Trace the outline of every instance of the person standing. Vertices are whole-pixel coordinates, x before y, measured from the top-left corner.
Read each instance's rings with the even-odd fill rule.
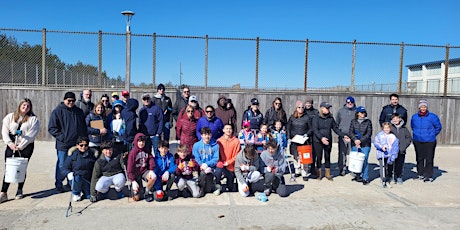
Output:
[[[232,125],[233,135],[236,135],[237,131],[237,127],[236,122],[237,118],[234,109],[231,109],[227,108],[228,99],[224,96],[222,94],[217,101],[217,107],[215,110],[215,115],[222,120],[223,124],[228,124]]]
[[[182,89],[182,96],[178,98],[177,99],[174,104],[172,112],[172,114],[171,114],[176,122],[177,122],[179,113],[180,112],[182,108],[186,107],[188,105],[188,101],[190,96],[190,89],[188,86],[184,86]]]
[[[57,192],[65,192],[62,181],[64,180],[66,175],[62,174],[64,163],[67,157],[67,152],[69,149],[77,144],[77,138],[81,136],[86,137],[87,135],[87,128],[83,111],[75,105],[76,98],[74,92],[66,92],[64,96],[64,101],[59,104],[52,112],[48,125],[48,132],[57,140],[55,145],[57,152],[57,158],[55,174],[55,186]]]
[[[125,105],[126,105],[128,100],[130,99],[130,95],[129,91],[125,90],[121,92],[122,96],[122,100],[124,104]]]
[[[371,149],[372,137],[372,123],[370,119],[368,119],[367,114],[366,107],[360,106],[356,108],[355,118],[350,122],[350,126],[348,132],[348,137],[350,138],[351,150],[354,151],[358,151],[364,154],[365,156],[362,169],[362,177],[360,174],[356,174],[352,181],[361,182],[366,186],[369,182],[369,177],[368,170],[369,166],[368,164],[369,154]]]
[[[97,149],[100,153],[100,144],[105,140],[110,140],[112,137],[112,132],[110,132],[110,123],[109,119],[105,116],[105,108],[102,102],[97,102],[93,110],[87,115],[85,119],[87,128],[89,143],[89,147],[92,149]],[[98,122],[102,125],[94,125]]]
[[[244,121],[249,121],[251,130],[255,132],[256,133],[258,132],[261,124],[262,124],[263,120],[263,115],[259,109],[259,102],[257,98],[252,98],[251,101],[251,106],[249,106],[247,110],[244,111],[241,124],[242,126]]]
[[[103,94],[101,97],[101,101],[104,106],[105,114],[106,117],[110,117],[108,116],[111,114],[112,110],[112,105],[110,104],[109,97],[107,94]]]
[[[33,112],[32,108],[32,103],[30,99],[24,97],[20,102],[15,112],[7,114],[3,119],[2,124],[2,138],[6,146],[5,153],[5,159],[13,156],[26,158],[30,160],[33,153],[35,138],[39,131],[40,125],[38,118]],[[5,177],[3,177],[3,182],[0,197],[0,203],[8,200],[7,193],[10,183],[5,182]],[[23,188],[25,181],[19,183],[15,199],[23,199]]]
[[[412,141],[412,136],[406,125],[398,113],[392,114],[391,128],[391,132],[398,138],[399,142],[399,152],[394,164],[394,179],[397,184],[403,184],[403,178],[402,180],[406,151],[410,145]]]
[[[337,124],[330,111],[330,107],[333,107],[327,102],[322,102],[320,105],[320,112],[319,116],[314,116],[312,125],[313,135],[313,148],[316,153],[316,162],[318,179],[321,180],[322,176],[321,167],[323,155],[324,152],[325,164],[325,176],[328,180],[333,181],[332,177],[330,173],[330,157],[332,145],[332,134],[331,129],[338,135],[343,136],[348,139],[348,136],[342,133],[338,128]]]
[[[172,109],[172,103],[171,99],[167,96],[165,94],[165,87],[163,84],[159,84],[157,88],[157,92],[154,96],[153,104],[158,106],[162,108],[163,112],[163,127],[162,125],[163,131],[163,140],[169,141],[170,137],[170,130],[172,127],[172,115],[171,117]]]
[[[82,93],[82,98],[74,104],[79,108],[82,109],[83,113],[84,113],[85,117],[94,109],[94,104],[95,103],[91,102],[92,95],[92,91],[89,89],[85,89]]]
[[[336,119],[339,129],[343,133],[348,134],[350,126],[351,121],[355,118],[355,109],[356,111],[355,99],[351,96],[346,97],[346,104],[337,112]],[[345,140],[344,136],[339,136],[338,141],[338,161],[339,175],[344,176],[346,175],[346,160],[350,150],[350,142]]]
[[[391,117],[394,113],[398,113],[404,121],[406,124],[407,122],[407,110],[403,106],[399,104],[399,95],[394,93],[389,96],[390,100],[390,104],[386,105],[383,107],[379,117],[379,122],[380,126],[385,122],[391,122]]]
[[[196,135],[196,125],[197,121],[194,115],[195,108],[192,106],[188,105],[186,108],[186,114],[188,118],[189,119],[184,119],[176,125],[176,134],[181,143],[187,146],[187,154],[191,154],[192,152],[193,146],[198,140],[197,136]]]
[[[308,116],[310,123],[311,125],[313,120],[313,119],[315,116],[319,116],[319,112],[315,107],[314,109],[313,102],[314,104],[313,98],[309,96],[309,97],[306,98],[305,102],[305,106],[304,113]],[[317,177],[316,172],[317,174],[316,165],[316,156],[315,147],[312,143],[312,155],[313,161],[311,165],[311,175],[310,175],[313,179]],[[313,136],[313,132],[309,132],[311,133],[308,135],[310,142],[311,144],[312,142]]]
[[[205,127],[209,127],[211,129],[212,133],[212,138],[215,140],[219,139],[223,134],[223,127],[224,127],[223,123],[221,119],[215,116],[215,111],[213,106],[209,105],[205,108],[206,115],[198,119],[196,126],[196,135],[199,141],[200,140],[201,140],[200,130]]]
[[[419,110],[418,112],[412,115],[411,122],[411,126],[413,134],[413,141],[416,154],[417,168],[417,173],[419,179],[425,182],[433,182],[433,168],[435,151],[437,143],[436,139],[437,135],[441,132],[442,126],[439,118],[436,114],[429,111],[428,108],[428,103],[426,99],[421,99],[418,106]]]
[[[158,144],[160,140],[161,135],[163,131],[163,121],[164,123],[163,114],[163,110],[159,106],[152,104],[151,98],[149,94],[144,94],[142,98],[143,103],[143,107],[139,111],[139,132],[141,132],[145,135],[150,138],[153,148],[155,155],[158,151]]]
[[[282,105],[282,101],[280,97],[276,97],[272,103],[272,107],[271,107],[266,111],[263,123],[268,125],[269,130],[274,130],[275,128],[275,123],[277,120],[281,121],[283,127],[285,127],[287,122],[287,116],[285,110],[284,110]]]
[[[126,149],[127,152],[131,152],[131,150],[136,143],[133,142],[136,134],[138,133],[137,119],[138,117],[136,113],[137,108],[139,107],[139,103],[137,99],[133,98],[129,98],[126,103],[126,108],[121,110],[121,116],[125,126],[124,132],[122,136],[124,141],[125,141]]]

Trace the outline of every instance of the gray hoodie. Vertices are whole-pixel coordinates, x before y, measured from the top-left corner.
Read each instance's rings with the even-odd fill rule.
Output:
[[[251,159],[246,158],[244,154],[244,151],[240,151],[236,158],[235,165],[235,175],[238,181],[239,182],[243,184],[246,183],[246,177],[247,179],[249,173],[251,172],[258,171],[260,172],[260,159],[258,154],[255,154],[255,158],[251,160]],[[241,168],[242,165],[249,165],[249,171],[242,171]]]

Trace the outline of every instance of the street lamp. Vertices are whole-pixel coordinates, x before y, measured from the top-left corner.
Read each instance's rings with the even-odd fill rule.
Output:
[[[121,12],[122,15],[126,16],[127,20],[126,21],[127,25],[126,26],[126,71],[125,86],[125,90],[130,91],[130,76],[131,70],[130,72],[131,64],[131,36],[130,25],[131,19],[134,15],[135,13],[132,11],[126,10]]]

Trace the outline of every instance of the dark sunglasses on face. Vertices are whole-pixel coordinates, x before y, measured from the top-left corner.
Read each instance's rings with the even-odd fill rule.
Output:
[[[88,147],[88,144],[79,144],[80,147]]]
[[[206,111],[206,113],[213,113],[215,111]]]

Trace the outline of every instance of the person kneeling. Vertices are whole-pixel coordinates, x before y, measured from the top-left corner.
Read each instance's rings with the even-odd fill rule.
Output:
[[[219,147],[216,141],[211,138],[212,133],[211,128],[205,127],[200,130],[202,139],[194,144],[192,152],[195,159],[200,166],[200,174],[198,179],[200,188],[200,195],[201,197],[205,195],[205,193],[214,192],[215,195],[220,195],[221,190],[221,186],[216,186],[214,179],[214,173],[219,157]]]
[[[124,166],[123,159],[120,154],[115,156],[113,154],[113,143],[107,140],[102,142],[100,146],[102,153],[103,154],[99,157],[94,165],[91,182],[91,202],[96,202],[104,197],[107,197],[107,194],[112,184],[117,192],[118,198],[123,198],[124,196],[122,192],[123,187],[125,186],[126,180],[123,170],[124,170]]]
[[[188,154],[189,150],[186,144],[180,144],[177,150],[177,156],[176,163],[177,167],[175,172],[177,179],[178,196],[183,196],[184,198],[189,197],[189,192],[195,198],[200,198],[200,192],[199,187],[197,183],[197,178],[200,171],[200,166],[192,156]]]
[[[132,182],[132,190],[133,200],[138,201],[140,198],[141,189],[144,189],[142,185],[142,180],[147,181],[146,187],[144,191],[144,197],[147,202],[150,202],[154,200],[152,188],[156,180],[156,176],[154,172],[155,165],[154,158],[151,152],[152,150],[151,146],[146,146],[146,141],[147,137],[141,133],[136,133],[133,143],[133,149],[129,153],[128,158],[127,171],[128,177]]]
[[[267,144],[268,146],[267,150],[263,151],[260,156],[263,164],[264,172],[265,184],[265,188],[264,192],[268,197],[273,190],[281,197],[285,197],[288,195],[283,175],[286,167],[286,164],[284,154],[280,150],[275,140],[271,139]]]
[[[63,171],[64,175],[66,175],[70,183],[71,180],[72,187],[73,201],[80,201],[83,197],[91,200],[90,187],[91,176],[93,169],[94,165],[99,153],[96,151],[88,148],[89,142],[88,137],[78,137],[76,146],[69,149],[68,156],[65,161]]]
[[[252,145],[247,145],[237,156],[235,166],[235,174],[237,179],[238,185],[238,190],[241,195],[245,197],[250,196],[248,195],[253,194],[257,191],[256,187],[261,187],[259,186],[255,186],[256,183],[260,182],[261,177],[260,168],[260,161],[259,154],[257,154],[255,147]]]

